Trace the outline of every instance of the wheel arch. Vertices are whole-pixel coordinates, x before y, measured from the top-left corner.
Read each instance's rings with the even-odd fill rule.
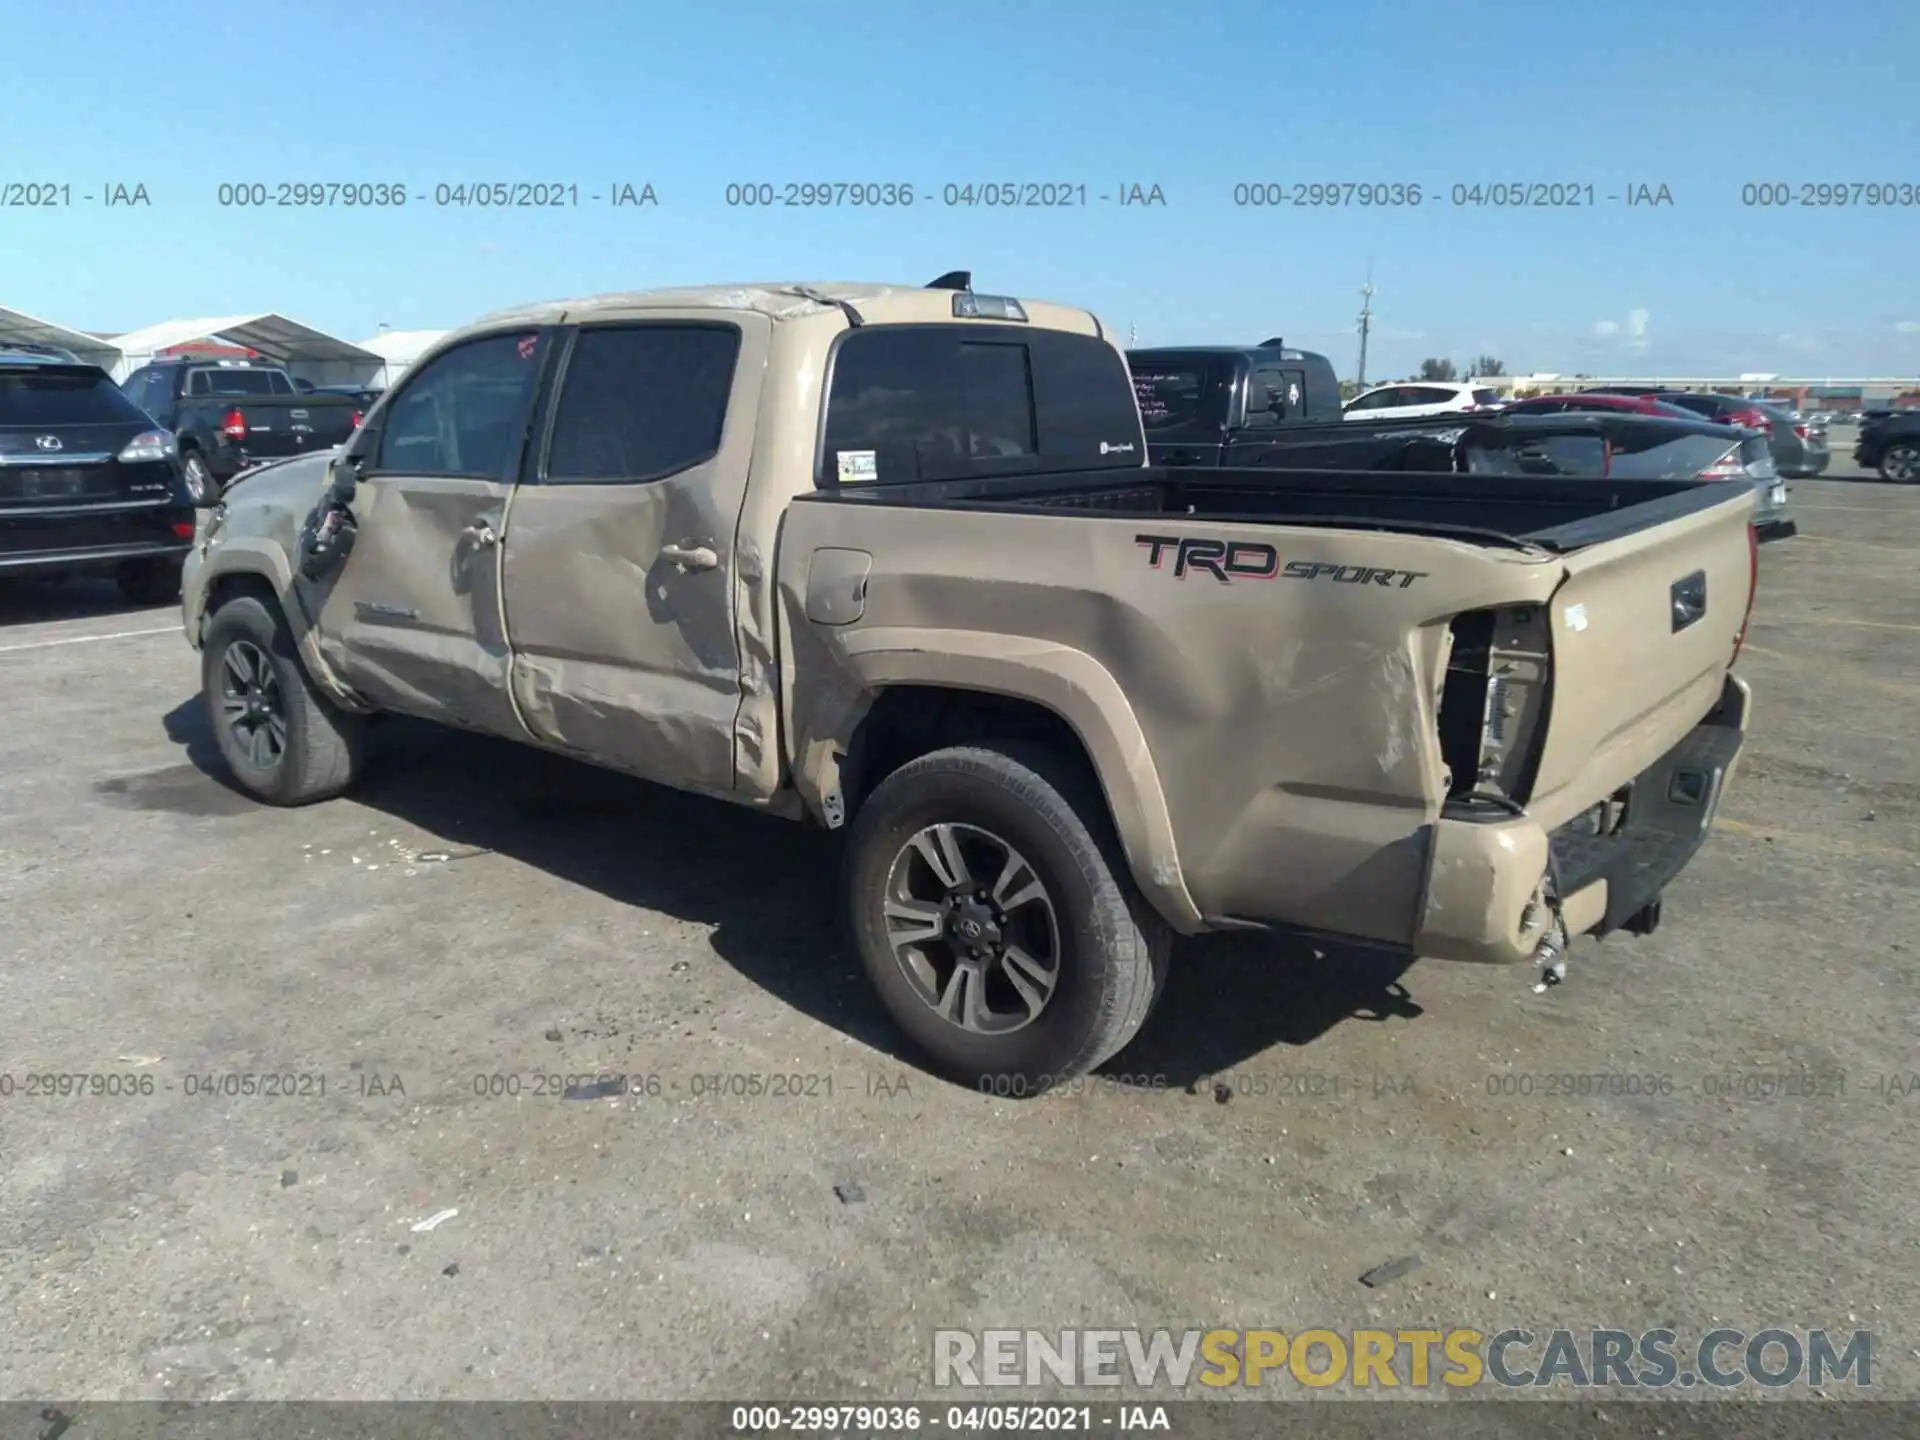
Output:
[[[894,648],[877,634],[846,656],[863,683],[857,719],[832,747],[840,756],[837,776],[798,776],[811,809],[831,816],[837,804],[848,818],[882,778],[916,757],[947,746],[1013,739],[1045,742],[1084,766],[1105,801],[1108,816],[1134,881],[1156,910],[1179,932],[1194,933],[1206,927],[1183,878],[1168,807],[1149,748],[1130,705],[1114,678],[1091,657],[1053,644],[1011,649],[1005,637],[960,632],[918,637],[912,648]]]

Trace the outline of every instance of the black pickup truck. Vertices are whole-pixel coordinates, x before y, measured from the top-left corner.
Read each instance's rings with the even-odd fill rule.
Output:
[[[1604,411],[1551,414],[1453,413],[1363,421],[1342,418],[1337,380],[1324,356],[1285,349],[1276,341],[1253,347],[1196,347],[1131,351],[1128,356],[1153,464],[1166,466],[1525,475],[1624,480],[1718,479],[1752,483],[1760,495],[1754,523],[1763,542],[1797,533],[1765,436],[1708,421]]]
[[[213,494],[240,472],[260,462],[333,448],[345,442],[359,425],[363,410],[352,395],[301,393],[286,370],[276,365],[254,361],[178,358],[155,361],[135,371],[121,384],[128,397],[175,437],[188,486],[197,498]]]

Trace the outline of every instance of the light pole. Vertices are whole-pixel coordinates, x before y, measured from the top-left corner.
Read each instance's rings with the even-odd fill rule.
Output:
[[[1367,358],[1367,350],[1371,318],[1371,299],[1375,291],[1371,281],[1371,261],[1369,261],[1366,283],[1361,292],[1363,299],[1363,309],[1358,318],[1359,328],[1359,360],[1356,384],[1364,389]]]

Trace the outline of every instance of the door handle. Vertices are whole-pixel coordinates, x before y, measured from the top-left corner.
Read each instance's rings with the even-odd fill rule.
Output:
[[[483,521],[464,528],[462,534],[480,548],[490,548],[498,543],[498,535],[487,522]]]
[[[719,555],[709,546],[684,543],[662,545],[660,552],[661,557],[673,563],[683,571],[710,570],[719,566]]]

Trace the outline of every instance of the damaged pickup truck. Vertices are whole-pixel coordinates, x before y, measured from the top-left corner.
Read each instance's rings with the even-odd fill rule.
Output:
[[[1689,480],[1572,484],[1534,477],[1151,466],[1123,351],[1086,311],[975,293],[959,272],[928,287],[772,284],[632,293],[543,304],[495,315],[449,337],[408,371],[340,451],[260,467],[211,505],[186,571],[182,611],[219,743],[239,785],[288,806],[341,793],[362,766],[364,718],[383,710],[466,727],[844,832],[844,912],[852,942],[890,1013],[939,1070],[962,1080],[1022,1076],[1030,1093],[1104,1063],[1139,1030],[1165,982],[1173,934],[1260,927],[1469,961],[1548,963],[1578,934],[1652,928],[1665,887],[1699,849],[1743,743],[1749,690],[1733,673],[1756,583],[1751,490]]]

